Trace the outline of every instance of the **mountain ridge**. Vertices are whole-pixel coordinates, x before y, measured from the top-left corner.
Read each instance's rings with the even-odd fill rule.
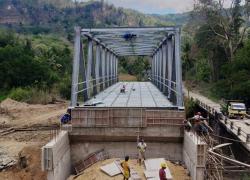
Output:
[[[135,10],[122,8],[119,7],[117,8],[113,5],[105,3],[102,1],[93,1],[87,2],[75,3],[70,0],[4,0],[0,0],[0,25],[12,25],[17,27],[30,26],[36,27],[37,26],[55,30],[56,31],[62,31],[67,32],[72,31],[73,27],[76,25],[87,28],[92,27],[107,27],[130,26],[140,27],[149,26],[158,26],[179,25],[184,22],[179,20],[178,21],[173,18],[173,15],[169,16],[144,14],[139,12]],[[183,19],[185,16],[178,15],[179,18]]]

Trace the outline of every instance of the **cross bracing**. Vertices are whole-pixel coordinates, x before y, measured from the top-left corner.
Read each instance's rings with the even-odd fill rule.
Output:
[[[126,56],[147,56],[151,58],[151,80],[174,105],[179,106],[183,106],[182,86],[180,52],[180,28],[172,26],[170,27],[159,27],[137,28],[100,28],[82,29],[79,27],[75,28],[76,33],[75,40],[75,52],[73,65],[71,105],[76,106],[79,94],[83,94],[83,100],[86,101],[92,96],[102,91],[112,85],[118,82],[118,63],[119,57]],[[87,47],[88,51],[85,60],[82,41],[80,40],[84,38],[88,41]],[[82,82],[79,82],[81,78]]]

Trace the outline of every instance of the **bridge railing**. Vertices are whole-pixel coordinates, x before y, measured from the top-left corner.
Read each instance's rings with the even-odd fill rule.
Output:
[[[166,78],[161,77],[156,75],[152,75],[152,81],[164,94],[168,96],[168,99],[170,99],[170,101],[174,104],[178,103],[176,102],[178,98],[178,97],[182,97],[183,95],[183,94],[178,92],[177,90],[177,86],[176,82],[170,80]]]
[[[243,142],[248,143],[250,143],[250,134],[246,132],[243,130],[242,129],[242,128],[236,125],[235,125],[234,121],[228,120],[226,117],[223,121],[226,126],[233,132],[238,136],[240,136],[244,138],[246,140]]]
[[[198,99],[195,99],[196,101],[199,105],[201,107],[208,112],[213,115],[213,116],[217,118],[228,128],[242,140],[243,139],[244,139],[243,142],[248,143],[250,143],[250,134],[245,131],[239,126],[238,126],[232,121],[228,119],[222,113],[219,109],[219,107],[212,107],[210,106]],[[241,137],[243,138],[240,138]]]
[[[98,86],[103,85],[103,89],[106,89],[105,84],[108,83],[115,81],[116,83],[118,80],[118,76],[105,76],[104,78],[92,79],[88,81],[84,81],[73,85],[76,86],[81,85],[81,84],[86,86],[87,83],[89,83],[89,87],[87,87],[76,92],[74,92],[74,94],[78,94],[82,92],[88,92],[88,90],[93,89],[95,87],[100,87]],[[106,79],[108,77],[110,78],[106,80],[98,83],[90,83],[96,81],[99,79]]]

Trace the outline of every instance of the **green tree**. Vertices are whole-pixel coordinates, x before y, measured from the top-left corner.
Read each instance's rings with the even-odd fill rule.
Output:
[[[244,11],[240,4],[242,0],[232,0],[231,6],[228,10],[224,6],[224,0],[199,0],[196,4],[196,9],[197,15],[203,19],[204,23],[208,25],[210,31],[213,32],[214,36],[218,37],[220,41],[219,41],[222,45],[229,61],[232,61],[236,52],[241,46],[245,36],[246,36],[247,25],[246,23],[247,21],[242,17],[248,17],[241,14],[247,11]]]

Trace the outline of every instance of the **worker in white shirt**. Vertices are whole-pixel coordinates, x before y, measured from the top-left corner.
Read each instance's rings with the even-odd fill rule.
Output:
[[[143,139],[141,138],[137,146],[138,152],[139,165],[141,165],[142,159],[145,160],[145,154],[147,146]]]

